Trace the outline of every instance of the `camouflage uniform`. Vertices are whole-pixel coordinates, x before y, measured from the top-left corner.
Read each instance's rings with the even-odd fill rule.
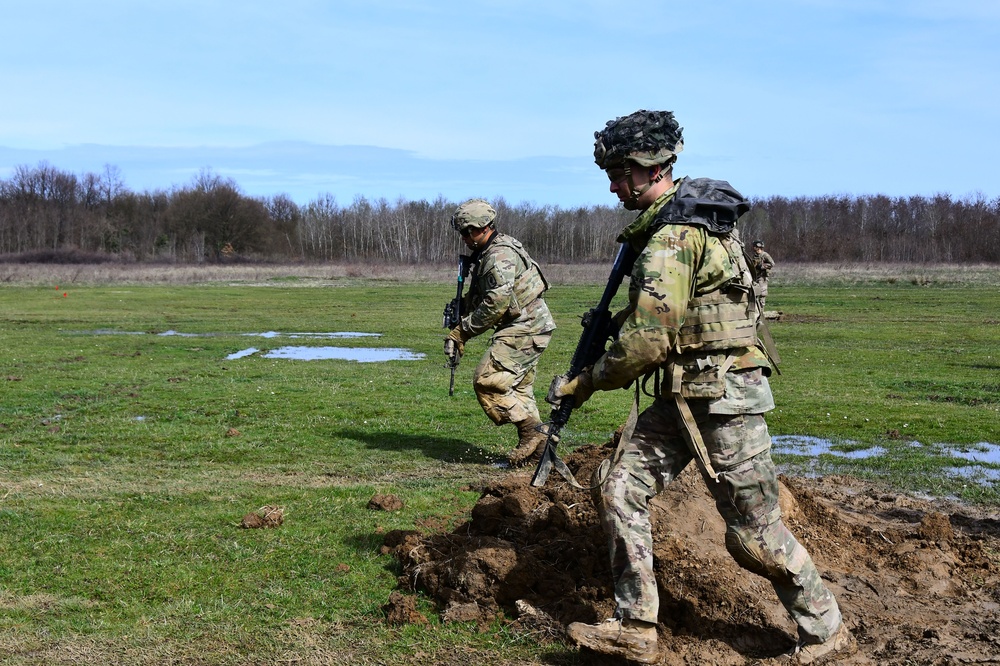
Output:
[[[763,311],[765,304],[768,291],[768,277],[769,272],[775,265],[772,257],[767,252],[762,250],[759,254],[755,252],[752,258],[752,264],[755,276],[754,285],[755,293],[757,297],[760,309]]]
[[[775,407],[767,379],[770,369],[766,355],[755,345],[755,309],[749,307],[751,278],[735,230],[724,236],[682,221],[665,223],[656,217],[684,183],[679,181],[624,230],[619,240],[640,251],[631,276],[628,308],[615,319],[623,322],[619,337],[592,369],[593,386],[600,390],[619,389],[654,372],[666,373],[655,401],[640,414],[632,435],[622,441],[597,503],[609,541],[619,618],[657,623],[658,595],[653,569],[653,545],[648,503],[695,458],[725,522],[727,549],[741,567],[768,579],[799,628],[800,639],[811,644],[826,641],[840,626],[841,614],[835,599],[823,583],[809,555],[782,523],[778,501],[778,484],[770,453],[771,442],[763,414]],[[749,336],[715,324],[719,318],[698,315],[694,303],[729,303],[743,309],[750,326]],[[696,456],[695,434],[700,434],[705,457]],[[690,408],[691,433],[686,426],[681,401]],[[719,344],[708,343],[717,328]],[[736,339],[739,346],[720,349]],[[677,401],[677,393],[690,400]]]
[[[486,245],[473,253],[470,286],[464,311],[470,312],[459,324],[465,339],[477,336],[491,329],[495,329],[490,345],[474,372],[474,386],[478,401],[491,420],[498,425],[523,422],[538,422],[539,414],[533,392],[535,370],[541,354],[548,346],[555,324],[542,295],[548,286],[537,264],[530,257],[519,241],[508,235],[496,232]]]

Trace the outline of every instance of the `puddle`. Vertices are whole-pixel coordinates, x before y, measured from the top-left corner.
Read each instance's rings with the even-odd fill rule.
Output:
[[[804,465],[813,473],[819,473],[836,465],[836,461],[818,459],[821,454],[826,454],[835,458],[854,460],[876,458],[888,455],[890,451],[881,445],[850,451],[838,451],[835,447],[848,447],[857,443],[850,440],[834,441],[818,437],[799,435],[772,436],[772,452],[779,454],[802,456],[812,459]],[[1000,469],[982,466],[995,464],[1000,465],[1000,445],[984,442],[963,446],[934,444],[925,446],[916,440],[906,444],[910,447],[927,447],[932,455],[961,459],[975,464],[948,467],[942,469],[947,475],[977,481],[1000,482]],[[797,470],[802,464],[797,462],[786,466],[794,466]]]
[[[830,440],[811,436],[786,435],[784,436],[772,436],[772,449],[775,453],[802,456],[817,457],[821,454],[827,454],[848,459],[864,459],[886,454],[887,450],[879,445],[863,449],[848,451],[842,451],[832,448],[836,446],[851,445],[856,443],[848,440],[836,444]]]
[[[265,352],[262,357],[298,360],[348,360],[362,363],[401,360],[421,360],[425,358],[424,354],[401,348],[368,348],[285,346]],[[110,329],[98,329],[90,331],[71,331],[74,335],[155,335],[161,337],[219,337],[229,335],[270,339],[282,338],[323,340],[344,339],[375,338],[382,337],[381,333],[347,331],[315,332],[289,332],[269,331],[249,333],[186,333],[171,329],[159,332],[125,331]],[[257,354],[260,350],[254,346],[226,355],[226,360],[236,360]]]
[[[977,482],[982,481],[996,482],[1000,480],[1000,469],[988,468],[977,466],[962,466],[960,467],[952,467],[944,468],[943,471],[948,475],[962,478]]]
[[[271,350],[263,354],[263,358],[272,358],[298,360],[348,360],[362,363],[371,362],[384,362],[396,360],[421,360],[425,358],[425,354],[401,348],[365,348],[286,346]],[[242,358],[256,354],[259,350],[251,347],[227,356],[227,360]]]
[[[980,442],[967,447],[963,450],[953,447],[946,447],[942,449],[942,453],[949,456],[979,463],[1000,464],[1000,446],[995,445],[985,442]]]
[[[269,339],[284,337],[295,339],[344,339],[370,337],[381,337],[382,333],[356,332],[295,332],[285,333],[273,331],[250,333],[241,333],[229,334],[212,332],[208,333],[190,333],[180,332],[172,329],[160,332],[124,331],[109,329],[97,329],[90,331],[71,331],[70,333],[77,335],[155,335],[161,337],[216,337],[228,335],[237,335],[243,337],[258,337]]]
[[[262,333],[246,333],[241,335],[252,337],[259,337],[271,339],[281,337],[313,339],[361,338],[364,337],[381,337],[381,333],[349,332],[302,332],[284,333],[269,331]]]
[[[122,331],[110,329],[98,329],[91,331],[71,331],[70,334],[81,335],[145,335],[146,333],[138,331]]]
[[[226,360],[233,360],[246,357],[258,352],[259,350],[253,347],[248,348],[226,356]]]

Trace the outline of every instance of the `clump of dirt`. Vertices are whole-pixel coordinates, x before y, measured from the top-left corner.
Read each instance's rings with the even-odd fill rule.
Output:
[[[837,664],[914,664],[997,663],[1000,651],[1000,521],[983,510],[951,502],[910,497],[850,477],[832,476],[816,479],[782,477],[782,507],[787,525],[807,548],[842,607],[845,620],[859,641],[859,652]],[[438,602],[445,621],[473,621],[481,625],[500,619],[543,640],[563,638],[564,627],[572,621],[596,622],[609,617],[615,608],[605,537],[588,492],[572,488],[554,474],[543,489],[530,487],[531,470],[521,470],[485,487],[467,522],[449,533],[389,532],[382,548],[402,562],[401,590],[421,590]],[[693,465],[652,502],[654,562],[660,593],[660,641],[663,663],[746,664],[776,657],[794,647],[795,628],[768,582],[737,567],[724,547],[724,525],[700,476]],[[585,479],[614,449],[613,441],[601,446],[582,447],[565,459],[578,479]],[[583,652],[597,663],[609,662]]]
[[[393,511],[401,510],[404,505],[402,501],[398,496],[389,494],[374,494],[366,506],[370,510]]]
[[[283,524],[284,520],[284,514],[282,508],[274,506],[264,506],[256,512],[251,512],[244,515],[239,526],[246,529],[275,528]]]
[[[427,618],[417,610],[415,597],[405,595],[398,591],[394,591],[390,595],[388,603],[382,606],[382,610],[386,615],[388,623],[394,625],[417,624],[428,624]]]

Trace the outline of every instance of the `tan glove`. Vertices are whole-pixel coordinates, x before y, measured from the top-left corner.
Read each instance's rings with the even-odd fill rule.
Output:
[[[565,376],[557,376],[553,381],[547,401],[556,405],[560,404],[561,398],[572,395],[574,408],[580,407],[591,397],[595,390],[590,367],[587,368],[574,378],[566,381]]]
[[[461,358],[464,353],[464,344],[466,339],[460,327],[456,326],[451,330],[444,340],[444,353],[450,359],[457,358]]]

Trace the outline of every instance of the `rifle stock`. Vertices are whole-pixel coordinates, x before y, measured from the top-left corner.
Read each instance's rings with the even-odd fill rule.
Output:
[[[564,375],[554,378],[548,399],[553,400],[554,389],[559,383],[571,380],[591,366],[604,354],[606,343],[617,334],[610,309],[610,304],[625,276],[629,275],[638,255],[628,243],[622,243],[614,263],[607,283],[599,303],[586,314],[582,322],[584,330],[571,360],[569,371]],[[546,442],[541,458],[531,481],[531,486],[542,487],[554,466],[571,485],[582,488],[556,452],[560,431],[567,423],[574,407],[573,396],[567,396],[560,399],[551,411]]]

